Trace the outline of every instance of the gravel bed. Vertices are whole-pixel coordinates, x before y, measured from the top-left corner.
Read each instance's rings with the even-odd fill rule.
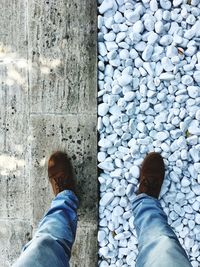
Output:
[[[172,1],[164,0],[145,0],[141,1],[127,0],[98,0],[98,84],[99,88],[98,95],[98,121],[99,141],[98,166],[102,171],[99,177],[100,189],[99,224],[98,240],[99,244],[99,267],[134,266],[138,251],[136,234],[134,227],[130,201],[138,185],[139,171],[140,164],[147,153],[153,151],[161,153],[164,158],[166,167],[166,175],[160,199],[163,208],[168,217],[169,222],[189,256],[193,267],[200,267],[200,123],[200,0],[176,0]]]

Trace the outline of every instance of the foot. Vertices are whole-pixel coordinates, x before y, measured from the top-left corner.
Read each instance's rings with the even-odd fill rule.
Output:
[[[137,194],[146,193],[146,194],[155,198],[158,198],[160,193],[162,184],[164,179],[165,172],[164,163],[163,159],[159,153],[153,152],[147,155],[144,160],[142,164],[140,175],[140,183],[139,188],[137,192]]]
[[[76,192],[76,185],[75,180],[73,175],[73,171],[71,163],[66,153],[58,151],[57,151],[50,156],[48,163],[48,174],[53,191],[55,195],[55,196],[59,193],[64,190],[72,190],[75,194]]]

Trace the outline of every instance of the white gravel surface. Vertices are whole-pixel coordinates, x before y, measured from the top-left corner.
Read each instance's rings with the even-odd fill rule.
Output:
[[[133,222],[130,202],[138,183],[140,165],[144,157],[148,152],[155,151],[161,153],[164,158],[167,171],[161,194],[161,204],[169,218],[169,223],[176,233],[181,243],[186,250],[194,267],[200,267],[200,123],[200,0],[145,0],[141,1],[127,0],[98,0],[98,42],[99,52],[98,72],[99,97],[98,116],[98,129],[100,136],[99,142],[98,165],[102,172],[99,178],[100,187],[99,228],[98,238],[99,244],[100,267],[120,267],[134,266],[137,254],[137,240]]]

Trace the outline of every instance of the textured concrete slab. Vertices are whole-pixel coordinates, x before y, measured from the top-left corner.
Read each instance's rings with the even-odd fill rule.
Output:
[[[72,251],[72,256],[71,267],[80,267],[97,266],[97,256],[98,258],[97,249],[97,237],[96,239],[97,233],[97,229],[95,224],[91,221],[90,223],[85,223],[79,224],[79,226],[77,232],[77,236],[76,241],[74,247]]]
[[[96,69],[96,2],[91,0],[85,0],[81,1],[77,0],[59,1],[33,1],[28,1],[29,7],[29,11],[28,15],[30,28],[29,29],[29,58],[32,59],[32,71],[30,76],[31,88],[31,111],[37,113],[46,112],[55,113],[75,113],[80,112],[94,114],[96,109],[96,84],[95,86]]]
[[[79,195],[81,202],[79,213],[79,219],[76,243],[73,250],[71,263],[73,267],[78,266],[96,267],[97,259],[97,214],[98,194],[96,160],[97,140],[96,127],[96,96],[97,92],[96,65],[96,2],[91,0],[76,1],[66,0],[38,1],[4,0],[0,3],[1,12],[0,25],[0,189],[0,267],[9,267],[20,253],[21,248],[31,237],[39,221],[49,206],[53,196],[48,182],[46,166],[49,155],[57,149],[67,150],[73,161],[79,185]]]
[[[1,266],[5,267],[9,267],[11,262],[13,262],[18,256],[19,252],[22,248],[22,244],[24,244],[28,242],[32,233],[32,229],[29,222],[17,220],[0,220],[0,260]]]
[[[11,52],[5,52],[1,54],[3,62],[7,61],[8,62],[0,65],[0,76],[1,80],[0,89],[1,94],[0,101],[0,170],[1,197],[0,212],[0,218],[12,218],[23,219],[30,218],[30,212],[29,190],[29,186],[28,163],[28,159],[27,155],[28,151],[27,147],[28,145],[27,141],[29,128],[28,127],[28,106],[27,77],[26,71],[22,70],[17,70],[17,68],[13,62],[17,63],[13,57]],[[15,78],[23,77],[24,83],[16,83]]]
[[[26,58],[26,54],[28,49],[27,44],[27,16],[26,18],[27,12],[27,2],[23,0],[1,0],[0,3],[1,16],[0,17],[0,51],[2,47],[3,44],[3,52],[9,53],[11,48],[12,50],[12,58],[22,57]]]
[[[96,116],[76,115],[69,115],[65,116],[55,115],[44,115],[40,116],[36,115],[31,115],[31,123],[30,121],[32,135],[31,142],[31,156],[32,160],[30,168],[32,176],[31,183],[31,190],[33,213],[33,220],[32,224],[35,229],[38,222],[48,208],[53,197],[51,191],[47,176],[47,161],[51,153],[57,149],[67,151],[72,161],[78,183],[78,194],[80,202],[80,206],[78,212],[79,218],[76,243],[74,247],[74,252],[72,255],[72,266],[93,266],[95,260],[97,260],[97,214],[97,183],[96,179],[97,173],[96,164],[96,148],[97,144],[96,135]]]
[[[32,176],[31,183],[31,194],[33,198],[32,202],[34,223],[38,221],[49,206],[50,200],[52,196],[50,193],[50,186],[47,177],[47,161],[51,153],[57,150],[57,149],[67,151],[72,161],[78,183],[78,195],[80,199],[79,218],[82,220],[90,222],[97,219],[97,199],[96,172],[97,174],[96,165],[96,116],[74,115],[61,116],[57,115],[42,115],[44,116],[31,115],[31,130],[32,134],[31,147],[31,156],[32,160],[30,168]]]

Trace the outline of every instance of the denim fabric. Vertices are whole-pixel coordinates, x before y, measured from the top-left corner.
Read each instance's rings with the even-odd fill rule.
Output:
[[[27,244],[25,246],[21,255],[13,267],[47,267],[51,266],[60,267],[69,267],[70,252],[74,241],[77,224],[77,211],[78,200],[72,191],[66,190],[57,195],[53,201],[51,207],[42,220],[32,240]],[[157,199],[150,197],[145,194],[139,194],[132,202],[135,221],[134,221],[139,243],[139,253],[135,267],[192,267],[184,250],[180,244],[175,234],[167,222],[167,217]]]
[[[192,267],[184,250],[178,240],[175,234],[169,225],[167,221],[167,217],[162,208],[158,200],[145,194],[141,194],[134,198],[132,204],[133,206],[134,222],[138,239],[139,248],[139,252],[136,264],[136,267]]]
[[[51,207],[44,217],[41,221],[37,230],[33,238],[30,242],[26,244],[19,258],[12,267],[50,267],[48,266],[57,267],[68,267],[71,253],[71,249],[75,239],[76,230],[77,226],[77,212],[78,200],[73,192],[69,190],[65,190],[60,193],[56,196],[52,202]]]

